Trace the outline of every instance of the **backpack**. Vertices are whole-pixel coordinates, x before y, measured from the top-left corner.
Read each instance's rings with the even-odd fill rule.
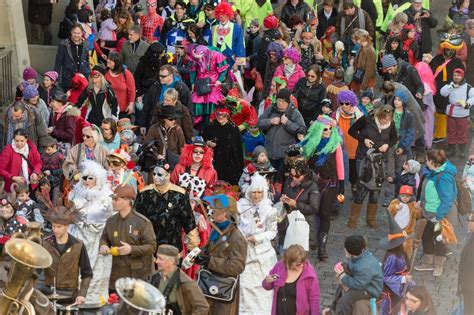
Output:
[[[384,165],[384,158],[382,153],[377,152],[373,149],[368,149],[366,156],[362,160],[358,172],[359,176],[358,176],[360,184],[369,189],[370,190],[380,190],[386,176]]]
[[[454,178],[457,190],[458,191],[456,201],[455,200],[457,210],[459,215],[466,215],[470,213],[472,208],[472,204],[471,193],[469,189],[467,188],[462,180],[455,177],[448,173],[446,173],[450,176]],[[417,194],[417,200],[420,200],[421,195],[422,191],[422,183],[426,177],[424,174],[421,179]],[[440,178],[444,171],[441,171],[436,177],[436,186],[439,184]]]

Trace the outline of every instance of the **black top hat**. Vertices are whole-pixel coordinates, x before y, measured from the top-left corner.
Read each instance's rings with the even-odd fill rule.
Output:
[[[91,73],[94,72],[99,72],[100,74],[105,75],[106,73],[106,68],[99,64],[95,65],[92,69]]]
[[[387,236],[379,240],[378,244],[380,248],[388,250],[395,248],[403,244],[407,239],[412,237],[412,235],[408,235],[395,221],[394,216],[393,218],[387,210],[388,221],[389,225],[389,232]]]
[[[179,40],[173,45],[176,47],[183,48],[185,47],[183,41],[184,40]]]
[[[68,99],[67,95],[60,90],[57,90],[53,96],[53,99],[62,103],[65,104],[67,103],[67,99]]]
[[[176,119],[181,117],[181,114],[177,112],[175,106],[169,105],[166,105],[162,106],[158,114],[159,117],[167,118],[171,118]]]

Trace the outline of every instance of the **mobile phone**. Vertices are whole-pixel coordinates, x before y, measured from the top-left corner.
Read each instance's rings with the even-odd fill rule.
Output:
[[[277,279],[280,277],[278,274],[274,274],[270,276],[272,277],[272,278],[276,280]]]

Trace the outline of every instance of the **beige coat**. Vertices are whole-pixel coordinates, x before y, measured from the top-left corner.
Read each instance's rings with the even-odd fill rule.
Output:
[[[79,171],[79,167],[82,162],[85,161],[85,146],[83,143],[79,143],[71,148],[68,153],[64,162],[63,167],[64,176],[69,180],[73,176]],[[106,169],[108,168],[107,162],[106,157],[107,159],[108,151],[104,147],[97,143],[94,150],[95,161],[100,164]]]

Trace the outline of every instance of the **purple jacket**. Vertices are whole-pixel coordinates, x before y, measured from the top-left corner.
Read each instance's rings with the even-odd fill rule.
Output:
[[[304,267],[304,269],[297,282],[296,287],[297,298],[296,305],[297,315],[320,315],[320,290],[316,272],[313,266],[306,260]],[[272,309],[272,315],[276,315],[276,307],[278,292],[279,289],[284,286],[287,278],[287,269],[283,262],[279,261],[272,269],[269,273],[270,276],[276,274],[280,277],[269,285],[264,279],[262,285],[265,290],[274,290]]]

